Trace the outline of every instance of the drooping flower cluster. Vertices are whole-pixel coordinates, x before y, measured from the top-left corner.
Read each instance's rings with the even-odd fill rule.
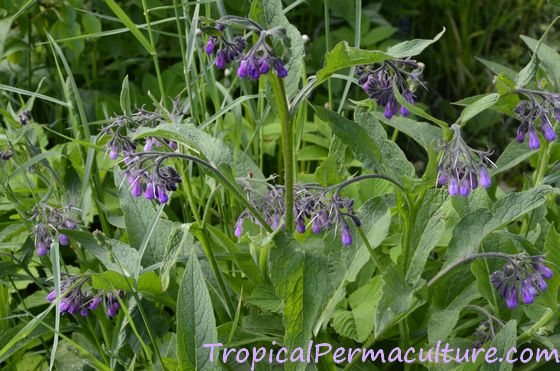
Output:
[[[288,72],[281,58],[268,41],[269,38],[279,39],[284,42],[286,40],[285,35],[285,30],[281,28],[276,28],[269,30],[265,30],[255,22],[236,17],[228,17],[229,20],[238,19],[237,25],[247,26],[247,29],[257,33],[259,38],[248,52],[244,52],[247,47],[247,40],[241,36],[235,36],[232,40],[228,40],[223,31],[224,31],[226,26],[218,21],[217,26],[210,31],[219,34],[210,36],[205,47],[205,52],[209,55],[216,54],[216,58],[215,63],[218,68],[225,69],[228,64],[237,60],[239,61],[239,65],[237,69],[237,75],[241,78],[249,77],[254,80],[258,80],[261,75],[266,75],[273,69],[279,77],[286,77]]]
[[[350,222],[359,227],[362,222],[353,210],[353,200],[340,197],[337,191],[328,196],[325,189],[314,186],[310,187],[301,185],[295,187],[294,202],[295,230],[299,233],[304,233],[310,225],[313,233],[318,234],[324,231],[332,231],[335,235],[339,234],[343,245],[351,245],[353,240],[350,226]],[[272,229],[283,226],[283,217],[285,213],[284,190],[283,186],[270,186],[269,190],[264,196],[253,192],[249,193],[249,197],[256,210],[261,214]],[[241,237],[243,230],[243,224],[246,219],[258,224],[258,220],[251,214],[249,210],[245,210],[237,220],[234,232],[235,236]]]
[[[21,126],[26,126],[32,119],[31,113],[28,109],[24,109],[18,116],[18,119]]]
[[[379,106],[384,107],[384,115],[388,120],[399,112],[402,116],[409,116],[409,111],[405,106],[400,106],[395,96],[393,85],[407,102],[414,105],[414,89],[417,84],[421,84],[420,78],[424,65],[414,60],[407,59],[405,60],[394,60],[382,62],[380,66],[372,65],[364,65],[356,67],[356,72],[359,84],[371,99],[375,100]]]
[[[495,166],[488,156],[492,152],[476,150],[468,146],[461,136],[460,126],[456,125],[452,125],[453,137],[450,141],[441,146],[441,157],[438,168],[438,173],[437,184],[440,186],[448,185],[448,191],[451,196],[459,195],[467,197],[471,191],[477,188],[479,184],[485,188],[490,187],[491,181],[488,170],[488,166]]]
[[[105,304],[108,317],[115,317],[121,307],[117,297],[124,298],[124,292],[120,290],[104,291],[100,291],[93,293],[93,288],[84,288],[85,284],[91,279],[86,276],[75,276],[65,275],[65,278],[62,280],[60,290],[62,297],[60,305],[60,312],[75,315],[79,313],[81,316],[85,317],[92,311],[98,308],[101,303]],[[48,294],[47,299],[50,302],[54,301],[57,297],[55,289]]]
[[[114,117],[110,124],[102,129],[102,135],[100,139],[105,135],[111,138],[105,145],[110,159],[117,160],[121,154],[125,157],[135,151],[137,147],[136,143],[128,135],[141,128],[147,128],[154,127],[166,121],[164,117],[160,112],[154,111],[148,111],[143,108],[141,108],[129,115],[122,115]],[[150,151],[155,147],[166,147],[176,151],[177,143],[170,140],[148,137],[145,142],[144,151]],[[178,101],[175,101],[171,112],[167,112],[167,116],[179,119],[185,114],[180,106]]]
[[[511,309],[517,308],[520,295],[524,304],[531,304],[540,291],[545,290],[548,286],[546,280],[553,277],[553,271],[546,265],[542,256],[528,256],[524,254],[517,256],[504,265],[502,269],[493,273],[491,280],[493,285],[502,298],[506,300],[506,306]]]
[[[35,236],[38,256],[43,256],[47,254],[53,241],[53,238],[57,238],[61,246],[65,246],[69,244],[69,236],[59,232],[59,229],[77,229],[77,224],[73,216],[73,206],[65,206],[61,208],[57,208],[41,203],[34,208],[31,219],[35,222],[33,233]]]
[[[521,123],[517,131],[517,141],[520,143],[524,142],[526,136],[529,135],[529,146],[532,151],[540,148],[540,141],[536,130],[539,120],[541,130],[545,139],[550,142],[556,140],[556,132],[552,123],[552,119],[556,118],[556,121],[560,121],[560,94],[543,91],[535,91],[524,89],[518,89],[518,92],[528,97],[528,100],[522,100],[516,107],[514,111],[518,116]]]
[[[145,199],[151,200],[156,199],[162,204],[166,203],[169,199],[169,192],[176,191],[178,183],[182,181],[181,177],[173,167],[162,165],[163,157],[145,152],[144,154],[129,154],[125,159],[126,168],[123,175],[128,182],[131,193],[134,197],[139,197],[143,194]]]

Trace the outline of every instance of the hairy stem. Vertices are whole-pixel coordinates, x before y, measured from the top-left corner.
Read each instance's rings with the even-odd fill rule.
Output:
[[[271,85],[275,98],[281,125],[282,129],[283,155],[284,161],[285,202],[286,211],[285,222],[288,232],[292,232],[294,227],[294,217],[293,213],[294,197],[294,180],[295,182],[294,165],[293,132],[290,120],[290,116],[285,89],[284,82],[281,78],[275,75],[270,75],[270,79]]]

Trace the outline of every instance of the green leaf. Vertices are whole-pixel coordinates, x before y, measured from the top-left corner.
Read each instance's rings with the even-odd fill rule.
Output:
[[[428,323],[428,338],[430,343],[435,343],[439,340],[444,341],[448,338],[457,323],[458,322],[461,310],[472,301],[480,297],[475,283],[473,283],[460,293],[446,308],[435,311],[431,316]]]
[[[145,267],[162,261],[168,238],[170,234],[173,223],[167,220],[159,218],[155,204],[141,197],[136,198],[132,196],[128,188],[128,182],[123,179],[117,168],[114,173],[115,175],[115,182],[118,189],[119,200],[123,213],[130,246],[137,250],[141,248],[144,241],[154,226],[152,224],[157,221],[157,232],[150,234],[141,262]]]
[[[542,186],[523,192],[515,193],[511,193],[496,202],[491,210],[487,209],[480,209],[470,213],[460,220],[453,232],[453,237],[449,243],[444,267],[462,258],[469,256],[477,251],[483,239],[495,230],[515,220],[525,214],[537,208],[545,203],[547,195],[556,194],[560,193],[560,191],[549,186]]]
[[[463,124],[471,119],[478,114],[487,109],[495,105],[500,97],[499,93],[493,93],[484,96],[464,108],[458,120],[459,123]]]
[[[173,268],[174,267],[179,256],[182,252],[187,251],[186,248],[193,245],[193,236],[189,232],[191,224],[181,224],[175,223],[169,235],[169,237],[163,253],[162,263],[159,269],[162,289],[166,290],[170,282],[170,273]]]
[[[393,265],[387,269],[383,276],[383,282],[382,295],[377,306],[375,324],[375,336],[378,336],[405,317],[426,301],[426,288],[423,280],[419,280],[416,285],[409,285],[405,280],[398,268]]]
[[[281,314],[284,306],[282,300],[276,296],[274,288],[271,284],[267,282],[263,282],[255,287],[251,294],[245,301],[248,304],[253,305],[261,309],[272,313],[276,313]]]
[[[373,50],[371,51],[349,46],[348,42],[342,41],[335,46],[331,51],[326,54],[324,67],[319,70],[316,74],[317,80],[314,85],[318,85],[325,81],[333,74],[339,70],[355,66],[382,62],[393,58],[392,56],[385,52]]]
[[[285,329],[284,345],[289,348],[294,348],[308,343],[312,336],[313,325],[325,301],[329,283],[327,274],[329,269],[327,259],[318,251],[322,245],[322,241],[316,238],[304,244],[299,244],[285,233],[279,233],[275,239],[275,246],[271,248],[269,255],[269,266],[270,278],[275,288],[277,296],[284,300],[283,322]],[[292,364],[289,369],[296,369],[298,365]]]
[[[340,310],[335,312],[332,323],[333,328],[341,335],[352,339],[358,342],[362,343],[367,340],[374,328],[375,324],[375,310],[378,302],[381,296],[382,276],[378,275],[350,295],[349,302],[351,310]]]
[[[326,325],[335,311],[336,305],[346,296],[346,287],[350,284],[356,281],[359,273],[371,258],[365,243],[360,243],[359,247],[353,251],[349,251],[345,259],[337,259],[336,263],[339,267],[341,273],[335,277],[331,277],[331,282],[335,285],[326,302],[314,327],[314,334],[318,333],[321,328]],[[384,241],[388,234],[391,223],[391,213],[389,209],[392,205],[392,198],[381,196],[370,200],[363,205],[359,210],[360,219],[365,222],[362,227],[371,246],[375,249]]]
[[[386,52],[394,58],[405,58],[415,56],[421,53],[425,49],[429,46],[437,41],[442,37],[446,30],[444,26],[441,32],[436,35],[433,39],[417,39],[405,41],[395,45],[389,48]]]
[[[395,84],[393,84],[393,92],[398,103],[402,106],[406,107],[411,113],[430,121],[434,123],[444,130],[448,130],[447,129],[449,125],[447,123],[432,116],[426,112],[421,108],[418,105],[412,104],[405,99],[401,94],[397,88]]]
[[[338,137],[342,143],[346,144],[354,154],[358,160],[362,162],[365,168],[372,170],[378,170],[382,168],[382,156],[378,146],[363,127],[339,114],[321,107],[316,106],[314,107],[318,117],[323,121],[328,122],[334,135]]]
[[[252,2],[251,9],[251,16],[264,27],[268,29],[276,27],[282,27],[286,30],[286,34],[289,40],[289,49],[288,51],[289,59],[286,65],[288,74],[285,80],[286,91],[288,98],[295,96],[299,90],[299,84],[302,78],[304,66],[303,60],[304,56],[304,47],[302,37],[300,33],[296,27],[290,23],[284,14],[283,9],[283,5],[281,0],[257,0]]]
[[[413,165],[409,162],[401,148],[394,142],[387,139],[387,135],[385,130],[378,120],[369,112],[362,107],[356,109],[354,116],[356,123],[363,127],[371,139],[375,142],[381,153],[382,157],[383,173],[391,175],[397,178],[407,177],[411,178],[415,176],[415,170]]]
[[[478,57],[475,58],[478,60],[494,73],[497,75],[502,74],[503,74],[512,80],[516,80],[515,79],[518,73],[514,70],[508,67],[498,63],[491,61]]]
[[[538,151],[533,151],[528,147],[527,143],[519,143],[514,139],[509,143],[500,156],[496,162],[496,168],[491,169],[492,176],[494,175],[508,170],[516,166],[524,161],[528,159],[533,155],[538,154]]]
[[[96,258],[109,270],[114,272],[121,273],[130,277],[133,273],[138,261],[138,251],[119,241],[106,238],[101,232],[97,231],[92,234],[83,231],[73,230],[60,230],[66,235],[80,243],[87,253],[91,254]]]
[[[510,349],[515,347],[517,343],[517,324],[516,320],[511,320],[506,323],[498,333],[491,343],[490,347],[495,347],[497,350],[495,357],[505,359]],[[479,371],[508,371],[513,369],[513,363],[499,362],[492,363],[482,362],[483,358],[481,356],[480,364]]]
[[[105,0],[105,2],[109,7],[112,11],[119,19],[130,31],[134,36],[141,44],[149,54],[155,53],[149,41],[139,29],[137,26],[120,6],[113,0]]]
[[[412,284],[415,284],[420,278],[430,253],[441,239],[446,227],[446,220],[448,216],[452,211],[450,200],[446,191],[442,189],[430,189],[426,193],[417,213],[411,245],[413,250],[411,262],[405,279]]]
[[[107,272],[93,274],[91,275],[92,279],[92,286],[97,289],[102,290],[111,290],[118,289],[126,291],[130,291],[131,287],[134,287],[134,279],[130,277],[128,278],[114,271],[105,271]],[[139,276],[137,290],[141,292],[147,292],[156,295],[163,293],[160,279],[154,271],[144,273]]]
[[[539,41],[524,35],[519,36],[535,54],[536,53],[539,59],[542,63],[548,77],[551,78],[553,83],[556,88],[560,88],[560,54],[555,50],[542,42],[539,47]]]
[[[213,344],[218,343],[216,326],[212,304],[206,283],[194,249],[192,249],[179,289],[176,314],[177,320],[177,353],[180,365],[182,370],[219,370],[218,362],[210,362],[210,348],[204,348],[203,344]]]
[[[130,116],[132,113],[131,107],[130,92],[129,82],[128,75],[126,75],[123,81],[122,86],[120,97],[120,105],[122,110],[125,115]]]
[[[400,116],[395,116],[387,120],[382,112],[370,112],[376,119],[389,126],[408,136],[422,146],[427,152],[431,151],[435,148],[437,141],[442,139],[442,129],[440,128],[425,122],[419,122],[412,119]]]

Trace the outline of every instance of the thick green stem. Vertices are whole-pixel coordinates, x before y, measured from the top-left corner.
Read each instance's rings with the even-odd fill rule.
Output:
[[[539,162],[534,177],[534,183],[535,187],[540,186],[542,183],[548,166],[549,158],[549,143],[545,140],[541,148],[539,158]]]
[[[270,79],[271,85],[275,98],[282,129],[283,156],[284,160],[285,203],[286,209],[285,222],[288,232],[292,232],[294,227],[294,217],[293,213],[294,197],[294,159],[293,136],[292,128],[290,120],[290,116],[285,89],[284,82],[281,78],[275,75],[270,75]]]

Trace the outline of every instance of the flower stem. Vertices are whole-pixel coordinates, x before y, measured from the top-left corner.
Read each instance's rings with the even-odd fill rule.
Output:
[[[383,272],[383,267],[381,263],[375,254],[374,249],[373,249],[361,227],[357,227],[356,229],[368,250],[371,258],[374,263],[375,266],[380,273]]]
[[[293,213],[294,197],[294,160],[293,135],[287,99],[285,90],[284,81],[276,75],[270,74],[270,82],[275,98],[281,125],[282,129],[283,155],[284,161],[285,202],[286,209],[285,220],[286,228],[288,232],[292,232],[294,227],[294,217]]]

